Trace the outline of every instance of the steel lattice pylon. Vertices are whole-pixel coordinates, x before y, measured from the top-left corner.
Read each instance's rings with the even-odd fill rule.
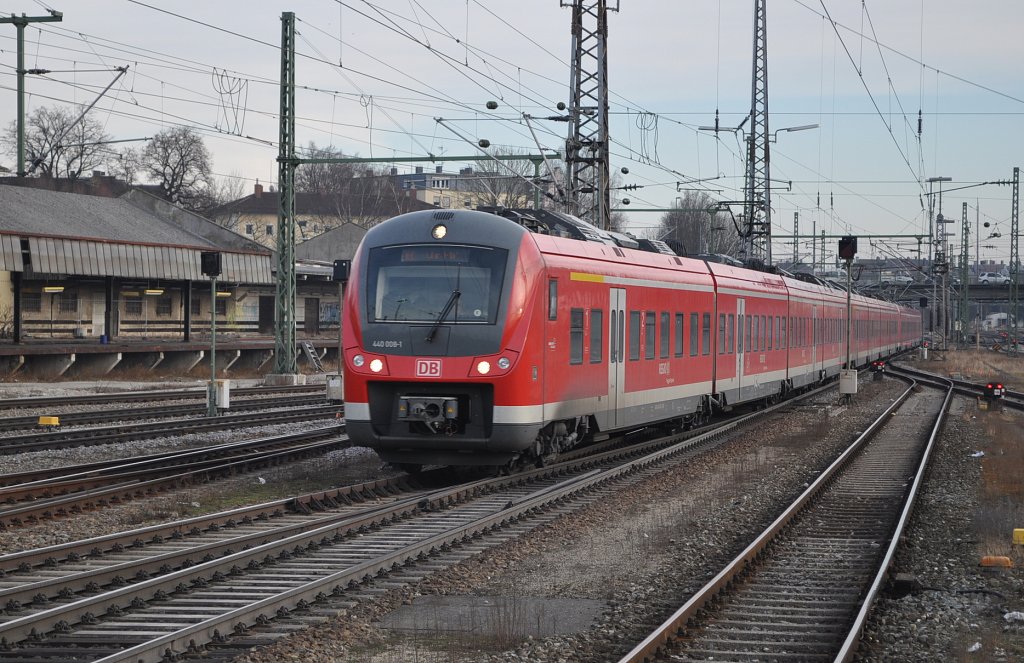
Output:
[[[1009,275],[1010,279],[1009,290],[1012,326],[1011,331],[1014,338],[1019,338],[1019,280],[1020,276],[1019,233],[1019,187],[1020,171],[1019,167],[1013,167],[1012,193],[1010,255]],[[1015,354],[1020,351],[1018,344],[1010,343],[1010,352]]]
[[[572,50],[570,87],[572,96],[569,112],[570,129],[566,144],[566,159],[568,171],[568,190],[567,211],[603,228],[608,228],[610,215],[609,173],[607,50],[607,0],[562,0],[561,6],[572,6]]]
[[[768,115],[768,85],[766,19],[766,0],[754,0],[754,33],[751,110],[749,120],[747,167],[745,187],[744,215],[745,225],[745,257],[761,259],[770,265],[771,259],[770,164]]]
[[[281,72],[281,110],[279,156],[279,215],[278,219],[275,330],[275,372],[279,374],[295,374],[297,370],[296,343],[296,295],[294,215],[295,137],[295,72],[294,51],[295,17],[293,12],[284,12],[282,17]]]
[[[960,298],[959,307],[960,337],[962,341],[966,342],[968,328],[970,321],[969,308],[970,304],[969,295],[969,279],[970,273],[969,269],[970,253],[969,239],[970,235],[970,227],[968,215],[968,206],[965,201],[962,205],[962,235],[960,265]],[[980,329],[975,332],[980,333]]]

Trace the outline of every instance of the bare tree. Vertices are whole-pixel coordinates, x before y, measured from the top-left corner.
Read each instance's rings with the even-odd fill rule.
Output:
[[[385,169],[351,163],[325,163],[321,164],[302,164],[296,169],[295,188],[297,193],[304,194],[302,216],[314,219],[326,230],[348,223],[352,223],[367,228],[400,212],[403,195]],[[304,158],[345,159],[344,153],[332,146],[320,147],[310,141],[305,151]]]
[[[210,207],[211,158],[201,136],[190,127],[177,127],[162,131],[154,136],[142,151],[142,168],[149,179],[158,184],[164,198],[191,210],[201,210]]]
[[[116,158],[109,163],[109,167],[110,173],[130,185],[135,184],[139,173],[143,169],[142,160],[142,154],[140,150],[129,147],[116,152]]]
[[[356,169],[353,164],[341,163],[328,163],[310,164],[299,164],[295,174],[295,192],[314,193],[335,193],[345,190],[348,184],[356,175]],[[331,146],[319,147],[311,141],[305,151],[303,158],[319,158],[330,159],[345,158],[343,152]]]
[[[110,140],[110,136],[104,132],[101,124],[87,116],[75,123],[80,113],[62,106],[38,107],[26,119],[24,140],[26,159],[30,165],[27,169],[48,177],[57,177],[76,179],[104,164],[103,148],[101,143]],[[17,158],[17,123],[13,120],[4,131],[0,140],[6,153]],[[26,165],[16,165],[15,169],[19,170]]]
[[[672,240],[681,244],[689,256],[703,253],[715,253],[729,255],[736,255],[741,243],[731,218],[727,211],[720,210],[715,200],[708,194],[696,191],[687,191],[682,197],[678,198],[676,207],[662,216],[658,227],[648,233],[650,239]]]
[[[465,191],[472,192],[479,205],[512,208],[521,208],[532,207],[534,198],[534,189],[530,183],[533,179],[534,165],[525,157],[521,160],[512,160],[502,159],[500,163],[492,159],[482,158],[475,161],[472,174],[458,179],[459,184]],[[493,151],[496,156],[514,156],[526,153],[506,148],[498,148]]]

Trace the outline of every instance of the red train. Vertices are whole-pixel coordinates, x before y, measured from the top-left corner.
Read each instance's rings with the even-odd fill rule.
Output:
[[[665,244],[645,242],[647,250],[622,246],[637,241],[604,232],[571,216],[548,212],[440,210],[409,213],[384,222],[368,231],[355,257],[344,303],[343,342],[347,431],[355,444],[373,447],[385,460],[408,468],[425,464],[494,465],[543,457],[575,446],[580,440],[656,423],[691,425],[706,420],[714,411],[750,401],[769,401],[837,375],[845,360],[846,291],[770,273],[677,256]],[[919,312],[890,303],[853,295],[853,361],[858,366],[918,344],[922,332]]]

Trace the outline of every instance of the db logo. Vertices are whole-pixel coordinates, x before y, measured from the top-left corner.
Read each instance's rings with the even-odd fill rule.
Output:
[[[417,377],[441,377],[441,360],[437,359],[417,359],[415,373]]]

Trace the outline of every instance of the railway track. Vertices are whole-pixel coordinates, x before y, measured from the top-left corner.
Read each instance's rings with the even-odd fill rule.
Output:
[[[305,408],[297,410],[262,410],[241,414],[202,418],[190,418],[155,422],[60,430],[0,438],[0,454],[18,453],[76,446],[88,446],[193,433],[201,433],[263,425],[299,422],[327,418],[337,418],[342,412],[341,406],[332,404]]]
[[[218,477],[317,455],[349,444],[342,426],[333,425],[308,431],[231,443],[170,454],[158,454],[151,457],[96,465],[90,469],[62,468],[51,475],[29,481],[13,482],[0,488],[0,527],[10,527],[49,518],[69,515],[150,494],[178,486],[205,481]],[[8,482],[13,477],[29,478],[43,473],[25,473],[21,475],[7,475]]]
[[[0,399],[0,410],[23,409],[60,406],[77,406],[95,404],[185,400],[206,400],[207,392],[205,388],[175,390],[156,390],[122,391],[74,396],[35,397]],[[324,384],[311,385],[244,387],[233,388],[231,392],[233,397],[254,397],[287,394],[294,395],[313,392],[324,392]]]
[[[5,591],[18,610],[0,622],[0,638],[13,647],[4,653],[4,660],[63,661],[151,661],[211,646],[224,658],[257,642],[268,642],[282,633],[396,584],[420,579],[442,565],[452,564],[595,500],[610,499],[614,492],[684,461],[697,446],[710,444],[738,424],[734,421],[702,434],[687,433],[616,449],[512,476],[478,481],[425,494],[391,494],[388,504],[373,503],[363,511],[323,514],[323,520],[244,539],[239,528],[222,529],[212,548],[170,551],[160,561],[143,554],[147,548],[160,552],[168,534],[118,535],[122,549],[130,537],[143,566],[110,565],[84,589],[67,579],[32,588],[26,582]],[[75,552],[42,552],[41,556],[71,561],[70,570],[82,559],[84,542]],[[0,559],[1,565],[23,564],[28,580],[40,564],[38,554],[34,562]]]
[[[960,379],[947,377],[917,369],[913,369],[903,365],[897,365],[897,369],[904,374],[930,381],[947,380],[953,384],[955,392],[964,396],[977,397],[984,395],[985,383],[975,383]],[[1003,406],[1019,410],[1024,410],[1024,392],[1006,390],[1004,398],[999,401]]]
[[[163,405],[113,410],[66,412],[58,414],[62,426],[70,426],[123,421],[203,416],[207,415],[208,405],[203,404],[191,404]],[[296,395],[275,398],[271,397],[263,397],[240,400],[232,399],[231,408],[233,412],[296,407],[309,407],[322,405],[324,401],[323,393],[318,394]],[[28,430],[38,428],[38,415],[0,417],[0,431]]]
[[[426,493],[400,485],[377,486],[384,499],[344,513],[336,508],[342,499],[330,494],[283,507],[281,502],[255,513],[239,510],[228,516],[209,516],[184,524],[106,537],[87,542],[0,558],[0,566],[12,583],[0,585],[0,605],[9,605],[0,619],[0,637],[8,646],[0,661],[155,661],[202,649],[223,660],[300,627],[400,583],[417,581],[440,566],[455,564],[482,549],[520,535],[594,500],[613,498],[613,493],[683,461],[701,445],[714,445],[721,435],[740,423],[734,420],[705,433],[689,432],[635,446],[614,449],[521,474]],[[267,519],[282,527],[258,530]],[[771,408],[742,418],[754,418],[775,409]],[[811,397],[835,384],[806,393]]]
[[[739,555],[642,642],[621,659],[620,663],[660,660],[685,661],[707,660],[726,661],[760,660],[845,661],[853,657],[862,625],[882,584],[911,511],[928,458],[953,393],[948,381],[937,391],[938,382],[918,380],[834,462],[777,520]]]

